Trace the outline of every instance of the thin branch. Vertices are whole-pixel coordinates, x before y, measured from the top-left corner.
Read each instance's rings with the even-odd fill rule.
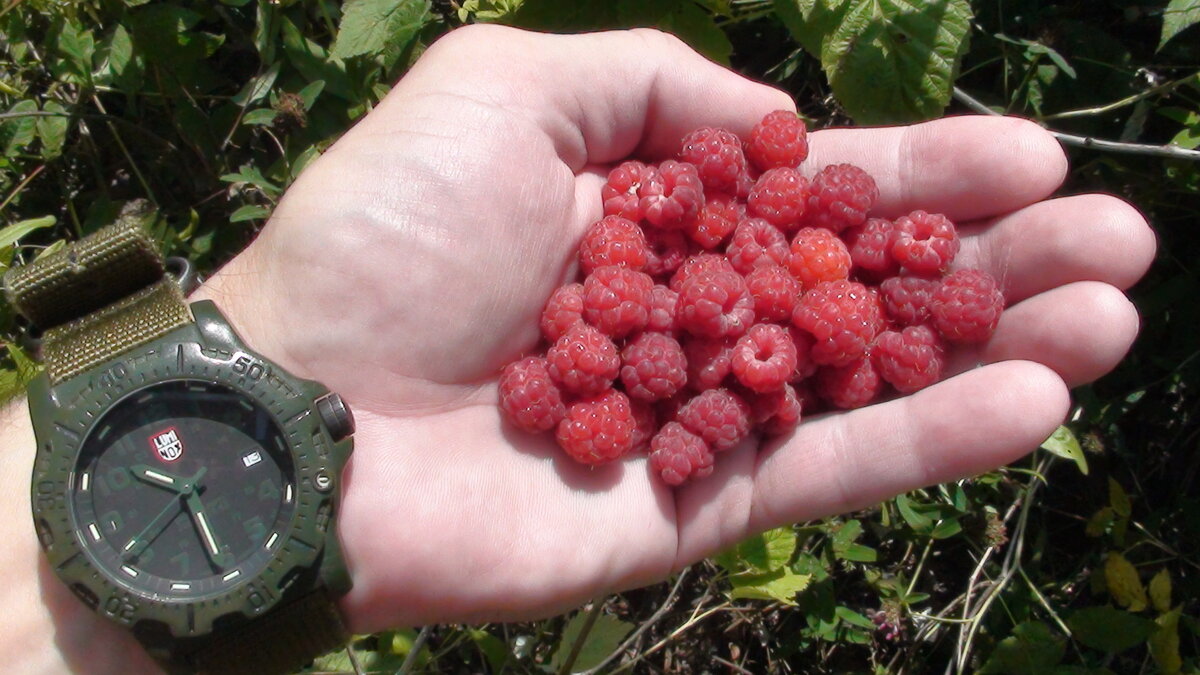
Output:
[[[1111,103],[1096,107],[1072,110],[1042,116],[1043,121],[1081,117],[1103,114],[1135,103],[1158,94],[1168,92],[1189,81],[1195,80],[1198,76],[1194,73],[1191,75],[1161,84]]]
[[[429,636],[432,630],[432,626],[427,625],[423,627],[414,641],[408,654],[398,670],[396,671],[396,675],[407,675],[415,664],[418,656]]]
[[[46,168],[45,164],[37,166],[25,179],[24,178],[0,204],[0,211],[3,211],[22,190]]]
[[[1192,150],[1170,145],[1152,145],[1112,141],[1065,133],[1046,128],[1048,132],[1065,145],[1119,153],[1200,161],[1200,150]],[[990,108],[961,89],[955,86],[953,93],[954,98],[976,112],[998,116],[1002,114]]]
[[[661,606],[611,653],[603,660],[593,667],[578,674],[579,675],[593,675],[602,669],[622,654],[642,636],[645,632],[662,618],[672,606],[683,582],[692,568],[688,567],[682,570],[671,590]]]

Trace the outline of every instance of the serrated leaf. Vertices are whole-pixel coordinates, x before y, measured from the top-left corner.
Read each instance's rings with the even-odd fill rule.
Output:
[[[387,48],[405,45],[415,36],[427,19],[430,7],[428,0],[351,0],[343,6],[343,13],[337,37],[329,55],[333,58],[346,58],[362,55],[380,55]]]
[[[473,17],[476,21],[489,22],[505,21],[520,8],[523,0],[465,0],[457,11],[460,21],[466,22]]]
[[[1055,636],[1045,624],[1038,622],[1026,622],[1016,626],[1011,636],[1000,641],[996,646],[988,660],[978,672],[982,675],[1048,675],[1049,671],[1060,662],[1065,652],[1065,641]]]
[[[1181,32],[1200,21],[1200,0],[1170,0],[1163,12],[1163,25],[1157,50],[1161,50],[1164,45]]]
[[[846,0],[774,0],[774,8],[777,15],[794,38],[807,52],[815,57],[820,57],[822,41],[828,35],[841,23],[851,3]]]
[[[1132,504],[1127,494],[1121,485],[1114,479],[1110,476],[1108,479],[1108,488],[1110,505],[1116,515],[1125,518],[1129,518],[1132,514]]]
[[[1148,593],[1152,604],[1155,610],[1161,613],[1165,613],[1170,611],[1171,605],[1172,585],[1169,571],[1165,568],[1157,573],[1151,580],[1148,586]]]
[[[1107,587],[1110,594],[1119,606],[1126,607],[1132,612],[1144,611],[1148,604],[1148,600],[1145,589],[1141,582],[1136,568],[1119,552],[1113,551],[1108,553],[1105,562],[1104,571]]]
[[[46,159],[54,159],[60,155],[65,142],[70,123],[70,118],[65,107],[56,101],[51,100],[46,102],[43,108],[44,112],[57,113],[57,115],[37,117],[35,127],[41,142],[41,156]]]
[[[1156,630],[1156,624],[1152,621],[1106,605],[1097,607],[1090,607],[1077,611],[1066,620],[1074,638],[1085,646],[1109,653],[1117,653],[1133,647],[1143,642]]]
[[[836,97],[851,116],[862,125],[919,121],[939,116],[949,101],[960,58],[966,50],[972,12],[968,0],[938,0],[926,3],[911,3],[906,0],[848,0],[848,9],[835,29],[822,43],[821,62]]]
[[[1157,629],[1148,640],[1150,654],[1161,670],[1162,675],[1175,675],[1181,671],[1183,665],[1179,650],[1180,644],[1178,625],[1181,613],[1179,608],[1159,616],[1156,620]]]
[[[572,671],[587,670],[598,664],[620,645],[625,636],[633,629],[633,625],[602,613],[597,616],[588,633],[583,637],[584,641],[572,666]],[[588,612],[580,611],[565,626],[562,637],[551,661],[552,671],[558,671],[565,662],[588,620]]]
[[[13,361],[15,368],[11,370],[6,369],[0,370],[0,403],[5,403],[16,396],[22,394],[30,381],[40,372],[40,366],[35,362],[17,345],[13,343],[3,342],[4,345]]]
[[[769,572],[758,574],[745,574],[731,577],[732,589],[730,598],[758,599],[779,601],[791,606],[796,604],[795,595],[807,588],[812,579],[811,575],[797,574],[784,566]]]
[[[1078,440],[1073,432],[1065,426],[1059,426],[1046,441],[1041,444],[1041,448],[1055,455],[1075,462],[1081,473],[1087,476],[1089,469],[1084,452]]]
[[[24,220],[7,226],[0,230],[0,248],[4,248],[16,244],[18,240],[32,232],[40,229],[53,226],[56,222],[56,217],[48,215],[38,218]]]

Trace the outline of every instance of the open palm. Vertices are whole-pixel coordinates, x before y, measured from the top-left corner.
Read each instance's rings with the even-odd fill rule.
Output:
[[[913,396],[804,422],[792,435],[764,443],[755,437],[719,457],[714,475],[675,492],[650,476],[643,457],[589,470],[565,458],[549,436],[531,437],[503,422],[497,404],[496,378],[502,365],[536,348],[538,314],[551,291],[574,275],[574,250],[585,227],[601,215],[599,194],[608,166],[632,154],[658,159],[673,154],[682,135],[698,126],[723,126],[743,136],[766,112],[794,106],[786,95],[708,63],[673,38],[651,31],[549,37],[497,27],[470,27],[439,40],[379,106],[303,174],[259,238],[206,287],[253,346],[302,376],[321,380],[346,398],[357,416],[356,450],[345,482],[339,525],[356,587],[341,604],[355,632],[431,622],[520,619],[557,613],[601,593],[649,583],[764,528],[870,505],[897,492],[989,469],[1033,449],[1064,418],[1068,387],[1097,377],[1116,365],[1137,333],[1137,315],[1120,290],[1140,278],[1153,256],[1154,238],[1139,213],[1115,198],[1093,195],[1043,201],[1065,176],[1065,158],[1053,139],[1031,123],[1003,118],[964,116],[906,128],[833,130],[815,133],[807,173],[836,162],[857,163],[875,176],[882,194],[876,212],[893,217],[917,208],[943,212],[964,226],[959,265],[985,268],[1002,281],[1009,307],[992,341],[960,361],[957,375]]]

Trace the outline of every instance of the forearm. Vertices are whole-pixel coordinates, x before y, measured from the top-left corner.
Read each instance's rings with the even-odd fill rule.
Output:
[[[27,406],[23,399],[0,410],[0,542],[0,648],[8,671],[23,673],[138,673],[156,671],[153,663],[129,633],[93,612],[53,576],[38,545],[31,515],[29,483],[36,447]]]

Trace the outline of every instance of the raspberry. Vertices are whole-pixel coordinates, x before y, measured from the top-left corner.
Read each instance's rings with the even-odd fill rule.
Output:
[[[810,194],[805,215],[806,225],[825,228],[837,232],[863,223],[880,195],[874,179],[859,167],[849,164],[834,164],[826,167],[815,175],[809,186]]]
[[[733,447],[749,434],[750,426],[750,411],[748,405],[739,397],[730,390],[723,388],[705,390],[687,402],[678,412],[677,421],[690,431],[699,436],[715,451],[723,451]]]
[[[790,321],[796,303],[801,293],[801,285],[786,269],[778,265],[765,265],[754,268],[745,278],[746,284],[755,302],[755,314],[760,321]]]
[[[542,333],[549,342],[553,342],[560,338],[569,328],[577,322],[582,320],[583,306],[583,285],[578,283],[572,283],[560,287],[553,292],[546,305],[541,316],[540,325]]]
[[[672,277],[669,284],[671,289],[678,292],[689,278],[700,274],[718,270],[734,271],[728,260],[719,254],[709,253],[700,253],[685,260]]]
[[[792,430],[800,421],[803,405],[793,386],[785,383],[780,389],[764,393],[749,392],[746,400],[750,406],[752,419],[755,425],[765,433],[771,435],[781,435]]]
[[[788,378],[790,382],[796,383],[810,377],[816,372],[818,365],[812,358],[812,349],[816,342],[814,337],[807,332],[793,326],[788,328],[788,333],[791,338],[796,349],[797,357],[797,365],[792,375]]]
[[[774,324],[755,324],[738,341],[733,350],[731,361],[732,371],[740,383],[755,392],[762,393],[778,390],[792,377],[797,365],[796,346],[784,327]]]
[[[702,478],[712,474],[714,457],[705,441],[676,422],[669,422],[658,432],[650,442],[651,452],[649,463],[651,471],[660,476],[665,483],[675,486],[680,485],[690,478]]]
[[[871,352],[880,376],[902,393],[911,393],[937,382],[940,378],[945,363],[944,348],[941,339],[934,329],[927,325],[905,327],[902,331],[885,331],[877,337]]]
[[[740,139],[733,133],[723,129],[707,127],[703,127],[691,132],[683,138],[679,159],[695,166],[706,191],[736,192],[738,177],[747,170],[747,162]]]
[[[892,254],[895,227],[891,221],[880,218],[869,218],[863,226],[846,230],[844,234],[853,264],[857,270],[867,272],[874,280],[899,274],[900,266]]]
[[[583,315],[585,320],[613,339],[620,338],[643,329],[648,322],[654,281],[647,274],[616,266],[597,267],[583,282]]]
[[[879,299],[860,283],[840,280],[818,284],[802,296],[793,315],[793,324],[815,336],[816,342],[811,351],[812,360],[821,365],[844,366],[863,356],[867,351],[868,347],[883,325],[882,309]]]
[[[768,170],[761,175],[750,192],[747,202],[749,212],[768,221],[785,232],[789,232],[797,228],[805,212],[809,193],[808,181],[794,168],[780,167]]]
[[[687,379],[687,363],[682,347],[673,337],[659,333],[646,332],[631,341],[622,351],[622,366],[620,376],[626,392],[630,397],[650,401],[669,398],[685,386]]]
[[[654,405],[631,398],[630,403],[635,424],[632,452],[648,452],[651,439],[658,431],[657,415]]]
[[[779,167],[797,167],[808,155],[807,131],[803,120],[792,111],[780,110],[768,114],[751,131],[745,152],[749,160],[761,171]]]
[[[809,289],[822,282],[848,279],[851,265],[851,258],[846,246],[834,233],[827,229],[806,227],[797,232],[791,245],[787,265],[790,272],[801,284],[804,289]]]
[[[655,228],[644,230],[647,249],[646,266],[642,269],[645,273],[655,276],[667,275],[673,273],[684,261],[688,256],[688,243],[682,232],[671,230],[663,230]]]
[[[646,242],[641,229],[633,222],[619,216],[607,216],[592,224],[585,233],[579,247],[579,260],[585,273],[590,273],[600,266],[615,265],[641,270],[646,265]]]
[[[638,191],[643,218],[656,226],[668,229],[678,229],[690,218],[694,216],[703,202],[703,188],[696,167],[690,164],[665,159],[653,172],[648,181],[642,183]]]
[[[688,340],[683,344],[688,370],[688,386],[695,390],[700,391],[720,387],[731,371],[731,362],[733,350],[736,341],[728,338],[713,340],[694,338]]]
[[[678,328],[676,320],[676,310],[678,299],[678,293],[663,285],[655,285],[651,294],[648,321],[645,330],[650,331],[672,334],[676,332]]]
[[[676,318],[680,328],[694,335],[712,338],[741,336],[754,322],[754,301],[741,275],[732,270],[716,269],[691,276],[680,287]]]
[[[887,316],[901,325],[914,325],[928,321],[930,304],[934,293],[941,283],[940,279],[934,279],[915,276],[900,276],[886,279],[881,283],[880,288]]]
[[[934,293],[930,305],[930,310],[935,326],[945,339],[952,342],[969,343],[986,341],[996,328],[1004,306],[1004,298],[994,278],[982,270],[963,269],[958,270],[944,278]]]
[[[525,431],[532,433],[544,432],[554,428],[567,413],[561,393],[550,377],[545,359],[531,356],[508,364],[502,371],[499,381],[499,391],[501,408],[512,422]]]
[[[617,349],[612,340],[595,328],[584,323],[576,323],[550,347],[546,354],[547,368],[551,377],[567,391],[585,396],[597,394],[610,387],[619,372],[620,360]]]
[[[715,249],[725,241],[738,225],[740,218],[740,212],[735,199],[722,195],[717,195],[708,198],[695,217],[687,222],[684,229],[690,239],[706,249]]]
[[[611,170],[606,183],[602,188],[601,193],[605,215],[617,215],[638,223],[643,218],[638,191],[643,183],[648,182],[654,170],[640,161],[630,160],[622,163]]]
[[[892,255],[896,261],[910,271],[920,274],[932,274],[939,273],[947,268],[959,249],[959,241],[954,224],[943,215],[917,210],[896,220],[894,224],[895,232],[892,247]]]
[[[789,247],[786,236],[777,228],[761,218],[742,219],[735,230],[726,251],[726,256],[731,265],[741,274],[749,274],[755,267],[765,265],[785,265],[789,255]]]
[[[864,355],[841,367],[827,366],[819,369],[816,375],[816,386],[818,394],[837,408],[850,409],[862,407],[874,401],[882,392],[884,384],[869,355]]]
[[[614,460],[631,450],[634,446],[637,434],[637,424],[630,401],[623,393],[610,389],[593,398],[573,404],[557,427],[556,438],[559,444],[572,458],[581,463],[595,465]]]

